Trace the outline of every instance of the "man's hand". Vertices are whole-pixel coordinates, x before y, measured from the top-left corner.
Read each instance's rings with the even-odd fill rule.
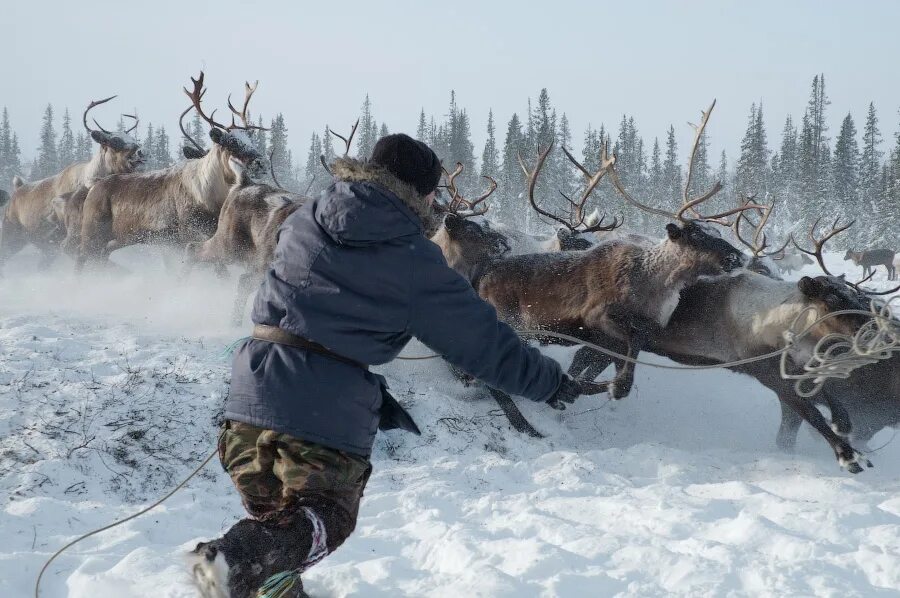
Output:
[[[565,374],[562,381],[556,393],[546,402],[553,408],[559,410],[565,410],[565,403],[573,404],[575,399],[582,395],[595,395],[607,391],[609,382],[597,383],[585,380],[574,379]]]

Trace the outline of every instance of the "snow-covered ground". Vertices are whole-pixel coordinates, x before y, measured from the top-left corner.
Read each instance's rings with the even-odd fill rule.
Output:
[[[841,471],[825,442],[803,431],[795,455],[782,454],[773,447],[780,411],[775,397],[752,380],[726,372],[666,372],[639,366],[633,395],[615,404],[602,397],[583,399],[563,413],[521,402],[524,413],[548,438],[539,440],[518,436],[482,392],[458,384],[439,362],[393,363],[382,370],[424,431],[422,438],[395,432],[379,436],[373,458],[375,467],[352,539],[308,574],[304,582],[313,597],[364,596],[895,596],[900,590],[900,444],[887,429],[872,440],[874,468],[854,476]],[[233,285],[200,271],[187,283],[175,283],[151,250],[131,248],[116,258],[134,271],[111,279],[95,275],[77,279],[63,263],[52,276],[32,272],[37,256],[28,252],[14,259],[0,283],[0,497],[0,597],[30,597],[35,576],[48,555],[76,536],[141,509],[179,482],[213,449],[214,423],[226,392],[230,365],[222,350],[246,331],[227,325]],[[151,513],[79,544],[57,560],[44,578],[43,597],[195,596],[177,555],[198,541],[216,536],[244,514],[228,479],[215,461],[182,491]],[[550,349],[549,353],[566,364],[572,350]],[[846,265],[836,256],[828,257],[838,271]],[[409,355],[426,351],[411,344]]]

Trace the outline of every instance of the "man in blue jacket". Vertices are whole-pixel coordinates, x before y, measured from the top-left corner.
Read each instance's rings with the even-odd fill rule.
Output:
[[[341,545],[355,527],[360,499],[371,471],[369,458],[377,429],[399,427],[418,432],[411,419],[387,392],[384,378],[369,371],[367,366],[389,363],[413,336],[467,373],[500,390],[561,408],[579,395],[598,393],[598,387],[565,377],[557,363],[524,344],[510,327],[498,320],[494,309],[479,298],[467,281],[448,266],[439,248],[424,236],[434,228],[433,202],[441,174],[440,160],[428,146],[401,133],[379,139],[368,162],[342,158],[333,165],[334,183],[317,199],[309,201],[283,223],[273,260],[253,306],[254,333],[236,352],[218,453],[252,517],[239,521],[221,539],[198,545],[192,557],[194,574],[205,596],[239,598],[258,595],[268,598],[303,595],[298,575]]]

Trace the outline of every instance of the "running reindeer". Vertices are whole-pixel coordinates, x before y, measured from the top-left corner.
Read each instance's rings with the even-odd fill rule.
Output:
[[[764,229],[774,207],[774,203],[765,208],[750,242],[740,231],[741,222],[750,220],[743,211],[732,224],[737,239],[748,248],[753,256],[748,269],[733,276],[698,281],[681,292],[681,300],[665,328],[649,342],[647,350],[686,365],[710,365],[748,359],[776,351],[784,346],[783,333],[792,327],[804,329],[825,313],[847,310],[868,311],[868,299],[859,289],[824,270],[827,276],[804,277],[797,283],[774,278],[761,258],[768,254],[780,254],[786,245],[770,252]],[[776,393],[780,401],[783,421],[777,437],[777,445],[786,451],[792,448],[800,422],[805,421],[820,433],[832,448],[840,465],[853,473],[862,472],[862,465],[872,465],[846,441],[851,431],[851,413],[859,413],[861,405],[842,399],[853,391],[846,382],[829,382],[818,400],[827,405],[831,413],[831,424],[824,418],[811,400],[797,394],[791,381],[782,378],[778,359],[769,359],[727,368],[735,372],[751,376]],[[848,314],[826,320],[818,324],[792,348],[789,362],[797,368],[808,360],[816,344],[830,335],[852,336],[869,318]],[[607,357],[595,357],[592,349],[584,347],[577,352],[569,374],[594,378],[612,361],[621,369],[622,363]],[[881,390],[881,398],[900,387],[900,369],[893,379],[875,369],[884,367],[878,364],[864,368],[853,374],[857,384],[864,380]],[[819,239],[815,235],[816,222],[809,234],[814,250],[797,249],[814,257],[822,264],[822,248],[828,240],[846,228],[836,228]],[[610,344],[604,336],[592,331],[586,339],[600,345]],[[896,398],[883,398],[880,404],[897,402]]]
[[[215,233],[206,241],[188,243],[185,255],[185,276],[196,263],[211,263],[223,267],[227,264],[243,263],[247,270],[240,276],[232,312],[232,323],[240,325],[248,298],[261,281],[274,255],[279,229],[286,219],[309,200],[307,196],[285,190],[279,184],[272,165],[272,155],[270,155],[271,176],[277,187],[253,182],[246,176],[242,162],[233,158],[229,162],[234,181],[223,204]],[[331,132],[345,142],[344,157],[348,155],[357,126],[355,124],[348,138]]]
[[[750,204],[719,214],[702,216],[697,208],[722,188],[718,183],[708,192],[696,198],[688,197],[689,173],[683,205],[676,213],[650,208],[630,197],[618,181],[615,171],[615,156],[610,157],[605,147],[601,151],[598,172],[591,173],[566,150],[567,157],[585,177],[586,185],[578,201],[569,200],[572,216],[571,227],[582,233],[616,229],[622,224],[615,218],[611,224],[585,222],[587,200],[602,179],[607,175],[626,200],[654,213],[664,215],[675,221],[666,226],[667,239],[652,247],[616,242],[603,244],[586,251],[504,257],[496,242],[482,225],[450,214],[433,239],[442,249],[450,265],[469,280],[483,298],[494,305],[501,317],[519,329],[539,329],[579,336],[586,331],[596,331],[615,342],[615,348],[631,357],[636,356],[645,344],[666,325],[679,302],[681,290],[705,276],[716,276],[743,267],[745,259],[742,253],[719,237],[708,232],[701,222],[711,221],[723,224],[727,216],[760,206]],[[629,393],[633,380],[633,365],[626,362],[610,385],[612,397],[621,398]],[[553,144],[540,153],[533,171],[520,161],[528,181],[528,196],[532,207],[536,207],[535,190],[539,175]],[[691,164],[700,137],[713,107],[705,112],[697,133]],[[541,208],[539,213],[550,218],[553,213]],[[690,210],[697,216],[693,219],[686,216]]]
[[[231,159],[237,160],[251,178],[262,168],[262,157],[254,148],[246,132],[261,128],[250,124],[247,109],[257,85],[246,84],[243,108],[239,111],[233,106],[229,96],[228,105],[233,114],[231,125],[224,125],[214,120],[215,111],[207,117],[200,104],[205,93],[203,71],[196,80],[192,78],[193,90],[184,89],[194,108],[210,127],[209,135],[214,145],[205,155],[158,171],[111,176],[92,187],[84,202],[78,267],[82,267],[87,260],[105,259],[113,249],[133,244],[150,242],[183,246],[192,241],[206,240],[215,232],[220,211],[231,186],[238,180],[230,164]],[[235,116],[240,118],[244,125],[236,125]]]
[[[134,172],[144,161],[144,155],[138,144],[130,135],[139,125],[135,115],[124,115],[134,120],[134,126],[124,131],[113,133],[103,128],[94,120],[97,129],[92,129],[88,124],[88,115],[91,110],[116,98],[112,96],[101,100],[92,101],[83,113],[83,125],[93,140],[99,144],[99,150],[86,162],[77,162],[66,167],[60,173],[32,183],[26,183],[19,177],[13,178],[13,190],[10,201],[4,216],[0,233],[0,269],[6,260],[30,242],[42,251],[41,267],[46,266],[57,256],[60,242],[65,235],[60,221],[55,218],[57,211],[53,206],[55,198],[75,193],[82,189],[88,189],[98,181],[113,174]]]

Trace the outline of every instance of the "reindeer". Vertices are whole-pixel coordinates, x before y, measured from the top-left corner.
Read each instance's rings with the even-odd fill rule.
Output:
[[[195,263],[244,263],[248,270],[240,276],[231,319],[236,326],[240,324],[247,299],[262,278],[273,257],[279,228],[285,220],[305,203],[308,197],[264,184],[251,184],[244,172],[244,165],[238,160],[233,158],[228,162],[235,180],[223,204],[215,234],[206,241],[188,243],[186,251],[186,272]]]
[[[28,243],[36,245],[42,252],[41,267],[47,266],[55,258],[62,235],[59,226],[52,216],[51,202],[56,198],[76,191],[80,188],[89,188],[98,181],[115,174],[134,172],[144,161],[144,156],[139,146],[130,135],[139,125],[136,115],[124,115],[134,120],[134,125],[125,131],[114,133],[102,128],[94,119],[97,129],[91,129],[87,122],[88,113],[94,108],[116,98],[112,97],[90,102],[83,114],[83,124],[93,140],[101,146],[88,162],[79,162],[68,166],[56,175],[31,183],[26,183],[19,177],[13,178],[13,191],[9,205],[3,218],[2,231],[0,235],[0,265]]]
[[[706,230],[699,221],[723,222],[724,217],[749,209],[762,209],[752,203],[717,215],[703,217],[696,208],[722,188],[718,182],[710,192],[693,199],[688,196],[689,174],[683,206],[675,213],[650,208],[635,200],[622,189],[614,170],[615,156],[609,157],[605,147],[601,151],[600,169],[592,174],[567,151],[566,155],[585,176],[586,186],[579,201],[568,199],[573,213],[572,227],[583,232],[617,229],[621,224],[616,218],[611,225],[603,225],[603,219],[592,225],[585,224],[585,202],[606,174],[627,201],[658,214],[664,214],[679,223],[666,225],[667,239],[650,248],[626,243],[603,244],[586,251],[504,257],[502,244],[485,227],[453,214],[447,216],[442,227],[432,240],[441,247],[449,264],[472,283],[479,295],[496,307],[500,316],[517,328],[543,329],[577,335],[580,330],[595,330],[625,346],[628,356],[635,356],[652,336],[665,326],[678,304],[680,290],[703,277],[724,274],[743,266],[745,258],[736,248]],[[561,218],[538,206],[534,196],[537,177],[552,148],[552,144],[539,155],[536,166],[531,171],[519,160],[528,181],[529,201],[539,214],[557,220]],[[627,362],[610,386],[613,398],[626,397],[633,381],[633,366]],[[712,106],[698,128],[693,155]],[[685,215],[691,209],[698,215],[696,220]]]
[[[652,337],[647,350],[687,365],[709,365],[746,359],[776,351],[784,345],[782,333],[796,323],[800,330],[811,324],[821,315],[838,310],[869,310],[869,299],[859,289],[828,273],[822,260],[823,247],[828,240],[846,228],[835,228],[821,237],[815,237],[818,221],[808,233],[815,249],[808,251],[798,247],[803,253],[815,256],[828,276],[804,277],[797,283],[783,281],[749,270],[731,277],[699,281],[681,292],[681,301],[661,334]],[[857,370],[849,381],[829,381],[820,398],[831,411],[831,427],[815,406],[815,402],[797,395],[792,382],[781,377],[779,362],[775,358],[728,368],[735,372],[751,376],[776,393],[781,403],[782,423],[777,436],[777,445],[784,450],[792,449],[800,422],[805,421],[818,431],[832,448],[840,464],[854,474],[862,471],[861,464],[871,465],[846,439],[858,424],[870,431],[878,422],[887,421],[891,426],[899,421],[900,368],[893,370],[880,363]],[[805,364],[817,342],[831,334],[853,335],[868,318],[856,315],[843,315],[819,323],[793,350],[791,364]],[[605,356],[596,359],[591,349],[584,347],[577,352],[568,373],[592,379],[615,360]],[[738,239],[758,255],[765,244],[758,242],[771,206],[754,235],[756,243],[748,244],[739,233],[739,223],[735,223]],[[871,388],[877,389],[875,398],[857,399]],[[594,333],[587,339],[602,345],[605,339]],[[873,425],[872,405],[882,417]],[[891,360],[896,368],[897,358]]]
[[[863,276],[869,276],[874,275],[874,269],[878,266],[884,266],[887,272],[888,280],[896,280],[896,269],[894,264],[895,252],[887,249],[880,249],[857,251],[849,248],[844,257],[845,261],[852,260],[855,265],[863,267]]]
[[[205,93],[203,71],[196,79],[192,78],[193,90],[184,89],[194,108],[210,127],[209,135],[213,143],[212,150],[199,157],[159,171],[112,176],[94,185],[85,199],[78,262],[79,269],[90,259],[105,259],[113,249],[136,243],[152,242],[182,245],[209,238],[215,231],[220,211],[230,188],[237,180],[228,162],[233,158],[242,163],[250,177],[262,168],[262,159],[244,132],[260,128],[249,124],[247,109],[257,85],[246,84],[243,109],[239,111],[233,106],[229,95],[228,106],[233,113],[230,127],[214,121],[215,111],[207,117],[200,104]],[[236,124],[235,115],[243,121],[243,127]]]

